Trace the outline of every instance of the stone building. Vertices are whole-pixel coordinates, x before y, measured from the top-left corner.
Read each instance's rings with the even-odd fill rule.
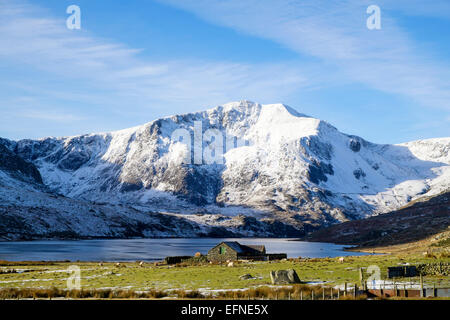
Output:
[[[266,253],[265,245],[244,245],[239,243],[235,241],[226,241],[220,243],[208,251],[207,257],[209,261],[218,262],[224,262],[228,260],[232,261],[239,260],[260,260],[264,261],[276,256],[278,257],[285,258],[287,254],[278,254],[272,255]]]
[[[266,260],[266,251],[264,245],[243,245],[235,241],[227,241],[220,243],[211,249],[209,251],[207,255],[209,261],[218,262],[224,262],[228,260],[234,261],[242,259],[257,260]]]

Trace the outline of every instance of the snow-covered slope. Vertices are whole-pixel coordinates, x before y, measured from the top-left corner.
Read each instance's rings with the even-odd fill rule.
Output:
[[[131,205],[113,204],[86,201],[69,198],[51,192],[43,185],[23,181],[10,172],[0,170],[0,240],[38,239],[43,238],[100,238],[157,237],[202,237],[206,236],[237,237],[265,236],[272,237],[295,236],[300,232],[288,225],[269,219],[258,220],[240,215],[229,217],[217,214],[187,215],[172,213],[157,213],[135,208]]]
[[[376,145],[359,137],[343,134],[326,122],[303,115],[282,104],[264,105],[243,101],[226,104],[206,111],[174,116],[156,120],[141,126],[116,132],[60,138],[0,142],[23,159],[35,165],[39,170],[44,184],[53,192],[61,194],[73,201],[95,202],[118,206],[132,206],[135,210],[171,214],[191,223],[209,226],[222,224],[223,228],[236,227],[236,219],[252,219],[265,223],[254,235],[266,227],[273,230],[276,223],[280,230],[295,228],[301,232],[309,226],[315,227],[391,211],[422,195],[438,193],[450,186],[450,138],[432,139],[397,145]],[[210,147],[219,141],[223,144],[223,161],[208,164],[207,157],[211,152]],[[190,134],[191,148],[171,137],[181,129]],[[186,164],[186,159],[197,160],[200,154],[204,161],[200,164]],[[203,143],[198,127],[200,121]]]

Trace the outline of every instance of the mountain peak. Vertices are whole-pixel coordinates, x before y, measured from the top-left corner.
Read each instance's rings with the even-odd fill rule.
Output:
[[[227,112],[233,110],[239,110],[253,108],[257,108],[264,111],[271,112],[274,114],[279,113],[283,114],[287,113],[293,116],[298,117],[310,117],[306,115],[298,112],[298,111],[291,107],[282,103],[268,104],[261,104],[248,100],[242,100],[240,101],[230,102],[222,105],[223,111]]]
[[[38,140],[25,140],[12,143],[0,140],[10,151],[39,169],[44,184],[55,192],[78,201],[92,201],[113,204],[130,205],[144,212],[167,212],[200,225],[213,225],[228,228],[237,222],[232,217],[242,214],[258,221],[270,221],[301,230],[304,225],[319,226],[389,211],[397,208],[419,196],[437,192],[449,186],[450,176],[449,139],[420,141],[399,145],[376,145],[358,137],[344,134],[324,121],[304,115],[284,104],[261,104],[244,100],[225,104],[207,110],[157,119],[142,126],[104,134],[92,134],[74,137]],[[16,205],[15,197],[5,196],[2,200],[0,191],[0,200]]]

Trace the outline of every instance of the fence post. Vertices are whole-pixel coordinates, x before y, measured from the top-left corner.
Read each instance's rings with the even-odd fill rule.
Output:
[[[353,297],[356,298],[357,284],[355,284],[354,287]]]
[[[300,300],[303,300],[303,292],[301,289],[300,294]]]
[[[330,299],[333,300],[333,289],[331,286],[330,295]]]
[[[345,282],[344,289],[344,296],[348,295],[347,294],[347,282]]]
[[[420,297],[424,297],[423,288],[423,277],[421,273],[420,275]]]
[[[340,298],[340,290],[338,287],[337,297],[338,301]]]
[[[323,300],[325,300],[325,290],[323,286],[322,290],[323,296]]]
[[[311,298],[312,296],[311,300],[314,300],[314,292],[312,289],[311,294]]]
[[[360,266],[359,271],[359,275],[360,285],[363,286],[364,278],[363,270]]]

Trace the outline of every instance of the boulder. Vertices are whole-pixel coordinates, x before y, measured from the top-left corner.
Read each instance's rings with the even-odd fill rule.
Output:
[[[247,280],[255,278],[250,274],[245,274],[240,276],[239,275],[239,279],[243,280]]]
[[[359,141],[352,139],[351,138],[349,146],[351,150],[355,152],[359,152],[361,148],[361,143]]]
[[[270,276],[272,284],[277,284],[275,285],[284,284],[292,284],[301,283],[300,279],[298,275],[294,269],[291,269],[287,270],[270,271]]]

